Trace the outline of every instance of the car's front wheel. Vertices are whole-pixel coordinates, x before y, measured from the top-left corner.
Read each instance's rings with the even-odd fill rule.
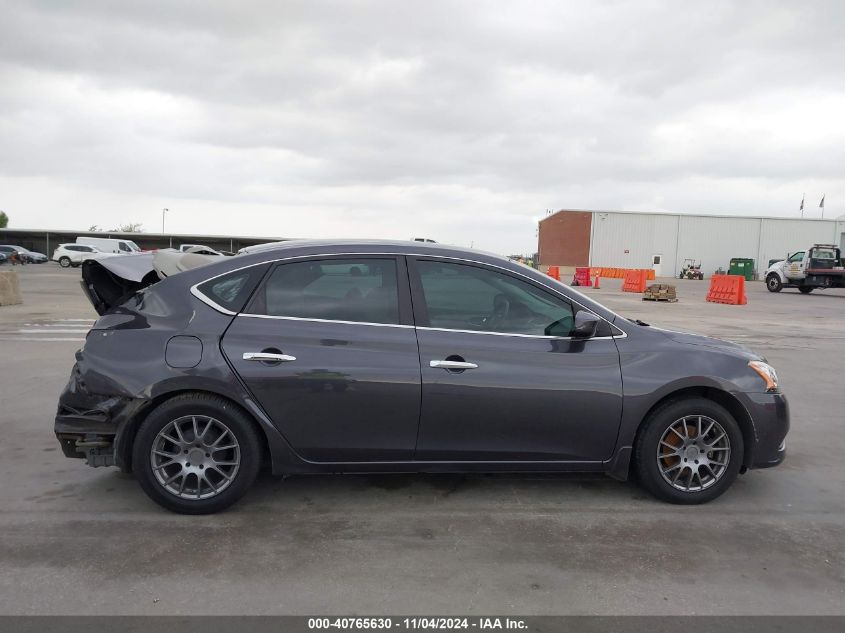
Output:
[[[712,500],[724,493],[737,477],[742,463],[744,447],[742,433],[736,421],[725,408],[714,402],[703,398],[690,398],[671,402],[662,406],[651,415],[637,438],[635,449],[635,468],[641,484],[656,497],[675,504],[698,504]]]
[[[242,411],[225,399],[205,394],[185,394],[166,401],[149,415],[138,430],[133,447],[133,469],[143,490],[158,504],[175,512],[187,514],[206,514],[223,510],[241,498],[254,481],[259,470],[262,452],[258,436],[252,423]]]

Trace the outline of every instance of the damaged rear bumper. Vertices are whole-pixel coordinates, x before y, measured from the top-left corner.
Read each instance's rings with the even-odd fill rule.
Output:
[[[54,430],[65,457],[85,459],[87,464],[93,467],[117,466],[127,471],[129,465],[119,449],[125,423],[137,410],[139,404],[137,400],[129,397],[97,394],[87,385],[80,367],[81,354],[77,353],[77,363],[72,370],[70,379],[60,397],[54,425]]]
[[[115,424],[103,414],[96,411],[70,412],[63,412],[61,407],[56,416],[54,428],[58,440],[65,456],[71,458],[84,458],[88,464],[94,467],[104,467],[116,465],[115,452],[114,448],[116,432]]]

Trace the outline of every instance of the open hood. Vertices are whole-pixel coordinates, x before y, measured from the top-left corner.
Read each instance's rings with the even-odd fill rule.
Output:
[[[82,278],[81,283],[83,291],[99,315],[103,315],[109,310],[123,303],[133,294],[167,277],[220,260],[220,256],[178,252],[173,250],[163,250],[155,253],[142,253],[127,255],[117,255],[83,261],[81,269]]]

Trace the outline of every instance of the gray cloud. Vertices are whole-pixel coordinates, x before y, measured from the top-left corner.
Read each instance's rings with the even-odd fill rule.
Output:
[[[837,31],[845,21],[842,2],[643,2],[539,3],[269,2],[210,3],[0,2],[0,202],[18,226],[83,226],[138,219],[154,230],[160,207],[170,207],[173,230],[295,235],[426,236],[508,252],[534,249],[534,220],[552,207],[678,210],[692,212],[791,214],[802,194],[827,193],[831,211],[845,195],[842,171],[845,135],[840,119],[845,99],[845,46]]]

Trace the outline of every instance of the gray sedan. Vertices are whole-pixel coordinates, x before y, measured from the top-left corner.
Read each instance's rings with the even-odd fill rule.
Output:
[[[181,513],[208,513],[224,509],[246,493],[265,460],[275,474],[382,472],[599,472],[624,481],[633,474],[650,493],[671,503],[694,504],[716,499],[744,470],[778,465],[783,460],[790,415],[774,369],[759,355],[734,343],[661,329],[616,314],[569,287],[534,270],[498,256],[436,244],[404,242],[323,242],[291,241],[251,254],[219,259],[160,281],[144,254],[83,263],[83,287],[101,316],[87,337],[59,403],[54,429],[66,456],[84,458],[90,466],[115,466],[134,473],[147,495],[164,507]]]

